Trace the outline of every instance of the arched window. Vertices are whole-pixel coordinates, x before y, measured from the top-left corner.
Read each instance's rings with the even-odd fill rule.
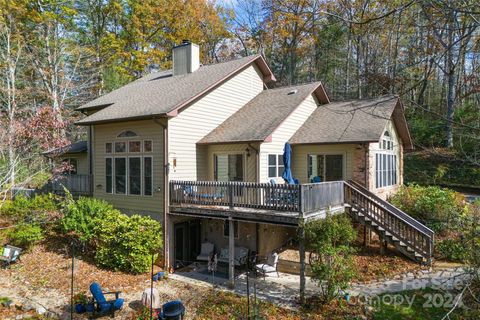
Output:
[[[116,137],[121,138],[125,138],[136,137],[138,136],[134,131],[128,130],[126,130],[122,132]]]
[[[397,160],[397,155],[394,149],[394,139],[388,131],[385,131],[382,137],[379,142],[379,149],[375,155],[376,184],[376,188],[388,187],[389,186],[396,185],[398,181],[398,174],[397,169],[398,165]]]

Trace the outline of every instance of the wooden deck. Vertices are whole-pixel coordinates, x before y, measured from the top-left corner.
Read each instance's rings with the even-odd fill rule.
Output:
[[[170,213],[176,215],[197,216],[224,219],[229,217],[238,220],[297,226],[299,220],[304,218],[313,219],[317,217],[324,216],[329,208],[343,209],[344,199],[343,181],[296,185],[261,183],[239,182],[191,181],[170,181]]]
[[[66,189],[74,196],[91,196],[93,193],[93,177],[90,175],[81,175],[74,174],[70,175],[61,175],[56,179],[47,183],[44,187],[42,191],[55,193],[56,194],[64,194]]]

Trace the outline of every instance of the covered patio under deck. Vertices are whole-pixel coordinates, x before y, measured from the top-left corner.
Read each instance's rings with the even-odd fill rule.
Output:
[[[226,221],[228,225],[228,284],[231,288],[235,287],[235,252],[236,242],[242,241],[235,234],[235,223],[239,222],[256,225],[256,246],[255,250],[258,254],[260,244],[258,240],[260,234],[270,226],[277,226],[291,229],[293,236],[298,240],[300,256],[300,269],[299,286],[301,299],[305,298],[305,224],[312,220],[324,218],[328,212],[344,212],[344,186],[342,181],[295,185],[241,182],[187,181],[170,181],[170,216],[180,218],[217,220]]]

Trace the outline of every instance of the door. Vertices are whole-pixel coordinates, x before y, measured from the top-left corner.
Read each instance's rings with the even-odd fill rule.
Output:
[[[173,265],[177,266],[177,262],[181,262],[183,263],[186,259],[185,255],[187,251],[185,238],[186,236],[186,227],[185,223],[181,223],[179,224],[175,224],[174,227],[174,252],[175,256],[174,258],[175,264]]]
[[[178,262],[181,262],[177,265],[187,265],[195,261],[197,256],[200,254],[201,246],[200,242],[201,240],[201,234],[200,221],[198,220],[189,221],[175,224],[174,227],[174,257],[175,265],[176,267]]]
[[[225,154],[221,155],[215,155],[214,160],[214,177],[216,181],[244,181],[244,158],[243,154]]]

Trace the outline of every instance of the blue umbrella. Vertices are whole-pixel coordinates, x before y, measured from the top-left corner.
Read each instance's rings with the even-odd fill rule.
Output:
[[[292,150],[290,144],[287,142],[284,147],[283,159],[284,165],[284,171],[282,175],[282,178],[289,184],[295,184],[295,181],[292,175],[291,166],[291,156]]]

